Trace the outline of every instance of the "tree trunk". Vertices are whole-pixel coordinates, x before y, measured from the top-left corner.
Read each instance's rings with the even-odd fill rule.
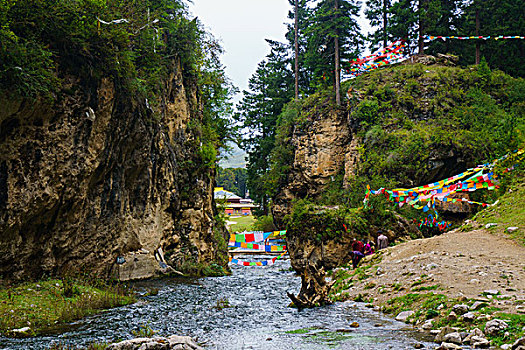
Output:
[[[337,29],[337,27],[334,40],[335,60],[335,87],[336,101],[336,105],[339,106],[341,105],[340,82],[340,62],[339,41]],[[338,2],[339,1],[335,0],[334,3],[335,8],[336,12],[335,16],[337,20]]]
[[[387,45],[388,40],[387,29],[387,1],[389,0],[383,0],[383,42],[384,46],[382,47],[386,47]]]
[[[424,16],[426,13],[424,14],[425,10],[427,9],[426,4],[427,6],[427,0],[420,0],[419,3],[419,29],[418,50],[418,54],[420,55],[424,55],[424,41],[423,37],[425,30],[424,26],[425,26]]]
[[[295,0],[295,15],[294,13],[295,21],[295,99],[298,100],[299,98],[299,61],[298,63],[299,58],[299,54],[298,33],[298,0]]]
[[[476,44],[475,63],[477,65],[479,65],[480,61],[480,39],[476,39]],[[476,36],[479,36],[480,24],[479,13],[479,9],[476,9],[475,19],[476,23]]]

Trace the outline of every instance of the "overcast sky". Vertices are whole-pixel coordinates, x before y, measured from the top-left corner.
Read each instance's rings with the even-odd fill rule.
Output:
[[[196,15],[215,37],[221,40],[225,51],[222,61],[226,68],[227,74],[241,91],[247,89],[249,77],[254,73],[258,63],[269,53],[269,46],[265,43],[265,38],[283,41],[286,30],[285,23],[289,9],[288,0],[194,0],[194,4],[190,6],[191,12]]]
[[[247,89],[249,79],[256,69],[258,64],[269,52],[269,47],[264,38],[283,41],[286,30],[285,22],[290,22],[287,17],[290,7],[287,0],[193,0],[193,4],[190,4],[190,11],[197,16],[210,32],[217,38],[221,40],[225,51],[222,61],[226,68],[226,72],[233,82],[241,91]],[[363,19],[361,27],[368,24]]]

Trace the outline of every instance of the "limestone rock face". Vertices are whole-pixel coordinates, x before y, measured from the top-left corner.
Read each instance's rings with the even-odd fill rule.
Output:
[[[161,247],[176,269],[185,264],[210,264],[227,252],[217,249],[223,231],[215,225],[213,195],[214,170],[200,165],[197,131],[188,126],[190,120],[200,120],[197,89],[184,81],[178,65],[174,64],[173,73],[165,83],[165,92],[157,98],[155,111],[149,106],[153,101],[141,100],[122,92],[108,79],[84,81],[72,76],[65,76],[64,90],[55,102],[14,100],[1,96],[0,123],[0,274],[10,278],[61,273],[71,270],[93,271],[106,277],[115,272],[117,259],[131,252],[146,251],[141,277],[153,276],[161,267],[153,254]],[[219,264],[227,265],[223,258]]]

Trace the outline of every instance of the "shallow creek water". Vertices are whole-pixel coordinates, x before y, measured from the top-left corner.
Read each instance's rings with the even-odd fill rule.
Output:
[[[153,288],[159,288],[158,295],[141,298],[138,303],[115,309],[84,319],[73,324],[60,334],[23,340],[0,338],[0,349],[48,349],[52,342],[80,346],[95,342],[107,342],[133,338],[132,331],[146,325],[161,335],[189,335],[210,349],[345,349],[360,350],[413,349],[415,343],[421,343],[428,349],[436,347],[406,325],[353,302],[336,303],[329,306],[301,311],[288,307],[289,301],[286,292],[298,293],[301,279],[289,271],[290,263],[283,259],[272,266],[264,267],[252,267],[232,266],[233,275],[216,278],[188,279],[168,279],[135,283],[136,290],[143,291]],[[215,307],[220,299],[229,301],[230,307],[219,310]],[[354,329],[349,326],[355,320],[361,327]]]

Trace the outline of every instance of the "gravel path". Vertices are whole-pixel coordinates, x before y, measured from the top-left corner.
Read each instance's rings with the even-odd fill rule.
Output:
[[[413,286],[417,288],[439,285],[435,292],[456,298],[464,296],[468,298],[480,298],[485,291],[494,290],[500,293],[491,304],[506,311],[514,313],[524,312],[523,307],[525,300],[525,247],[503,236],[482,229],[468,232],[453,231],[432,238],[415,240],[403,243],[385,250],[382,261],[378,264],[378,270],[372,269],[374,276],[358,283],[349,290],[350,298],[360,293],[365,293],[376,299],[374,303],[383,303],[391,298],[409,293]],[[405,288],[394,288],[400,284]],[[369,288],[373,282],[376,288]],[[365,259],[361,264],[367,264]]]

